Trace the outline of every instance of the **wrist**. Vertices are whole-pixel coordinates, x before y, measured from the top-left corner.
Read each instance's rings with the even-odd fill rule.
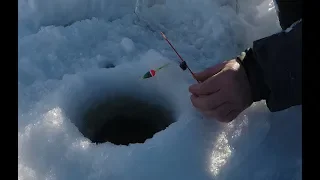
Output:
[[[250,85],[251,93],[253,101],[256,102],[261,100],[265,100],[268,98],[269,94],[269,89],[264,80],[263,71],[263,70],[255,59],[254,54],[251,48],[248,48],[238,56],[237,55],[236,59],[240,65],[244,68],[246,74]]]

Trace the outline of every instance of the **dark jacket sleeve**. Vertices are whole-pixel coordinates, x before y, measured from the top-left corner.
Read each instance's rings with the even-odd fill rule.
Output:
[[[242,63],[245,69],[251,86],[253,98],[254,101],[266,100],[267,106],[271,112],[279,111],[297,105],[301,105],[301,95],[302,97],[301,88],[302,54],[302,20],[286,30],[268,37],[253,42],[253,47],[248,49],[245,56],[242,60]]]
[[[303,3],[301,2],[304,0],[275,0],[274,2],[276,7],[280,25],[283,28],[281,29],[286,29],[292,25],[295,22],[302,18],[302,7]]]

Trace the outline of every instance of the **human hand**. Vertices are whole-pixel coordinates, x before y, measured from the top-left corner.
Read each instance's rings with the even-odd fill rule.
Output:
[[[195,78],[202,83],[191,85],[188,90],[192,93],[191,98],[192,104],[200,111],[206,116],[210,118],[215,118],[219,121],[224,122],[229,122],[236,118],[241,112],[247,108],[253,103],[250,86],[246,73],[243,67],[234,59],[226,61],[215,66],[209,68],[199,73],[195,73]]]

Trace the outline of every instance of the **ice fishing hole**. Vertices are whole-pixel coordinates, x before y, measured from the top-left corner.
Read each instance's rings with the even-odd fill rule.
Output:
[[[95,143],[99,143],[110,142],[117,145],[128,145],[134,143],[143,143],[148,139],[152,138],[154,134],[167,128],[174,120],[173,114],[167,106],[159,105],[142,100],[135,97],[125,96],[121,96],[110,99],[106,99],[105,101],[95,105],[84,112],[83,120],[84,124],[80,130],[84,136],[88,138]]]

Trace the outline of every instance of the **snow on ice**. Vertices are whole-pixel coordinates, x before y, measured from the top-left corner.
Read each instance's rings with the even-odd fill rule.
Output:
[[[278,32],[280,28],[271,0],[171,0],[163,1],[109,0],[56,0],[19,0],[18,28],[18,94],[19,100],[18,113],[18,178],[22,180],[58,179],[56,180],[81,179],[196,179],[301,179],[301,111],[299,106],[277,113],[269,113],[263,102],[255,104],[243,113],[233,123],[223,124],[205,119],[192,106],[189,100],[188,86],[195,82],[187,71],[182,71],[176,63],[178,58],[158,33],[159,29],[164,32],[194,71],[199,71],[209,66],[231,58],[251,44],[253,40]],[[79,127],[83,126],[82,117],[85,110],[95,104],[116,95],[125,95],[135,97],[146,102],[170,108],[175,121],[164,130],[157,133],[151,138],[142,143],[131,144],[127,146],[108,143],[94,144],[80,132]],[[141,80],[141,76],[149,70],[160,66],[168,62],[172,63],[151,79]],[[109,64],[114,64],[114,68],[104,68]]]

